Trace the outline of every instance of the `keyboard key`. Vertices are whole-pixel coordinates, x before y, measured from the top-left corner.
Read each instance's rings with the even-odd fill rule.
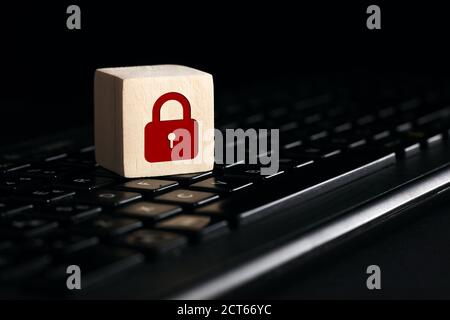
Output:
[[[426,114],[421,116],[422,117],[417,118],[415,122],[416,122],[418,126],[422,126],[438,120],[442,121],[450,116],[450,107],[446,107]]]
[[[427,138],[426,142],[428,147],[439,143],[442,143],[444,139],[444,134],[439,133],[439,134],[434,135]]]
[[[1,270],[5,267],[12,264],[12,258],[9,256],[4,255],[0,255],[0,270]]]
[[[0,191],[3,191],[9,193],[14,193],[18,191],[24,190],[28,190],[36,187],[37,184],[42,183],[42,180],[36,179],[37,178],[25,177],[20,177],[6,176],[2,178],[0,178]]]
[[[357,129],[352,133],[356,135],[356,136],[360,136],[366,138],[376,140],[391,134],[390,130],[389,129],[386,125],[386,124],[376,122],[376,123],[369,125],[363,126]]]
[[[223,170],[237,165],[245,163],[244,162],[244,160],[240,160],[232,159],[234,160],[228,163],[221,163],[222,164],[215,163],[214,166],[214,171],[218,172],[222,172]],[[225,158],[224,161],[225,162]]]
[[[11,248],[13,246],[13,242],[11,241],[4,240],[0,240],[0,253]]]
[[[67,153],[58,153],[60,154],[56,154],[45,156],[43,160],[45,162],[50,162],[60,160],[67,157]]]
[[[278,175],[284,173],[284,169],[280,166],[277,172],[267,174],[263,174],[261,166],[257,165],[238,165],[228,169],[224,171],[225,177],[230,178],[242,179],[246,179],[250,181],[256,182],[263,179],[268,179]]]
[[[55,230],[58,226],[58,222],[50,222],[45,220],[35,219],[27,217],[22,217],[24,218],[16,219],[13,221],[8,221],[0,223],[0,237],[9,239],[26,238],[41,236],[49,233]]]
[[[5,255],[0,255],[0,282],[13,282],[26,279],[44,270],[50,264],[52,260],[50,255],[30,255],[17,257]]]
[[[73,177],[69,179],[66,179],[56,184],[59,187],[66,188],[71,190],[90,191],[103,187],[110,184],[114,182],[114,180],[108,178],[91,176],[93,177],[81,176]]]
[[[39,188],[17,194],[12,197],[20,201],[24,201],[33,203],[38,204],[47,204],[54,203],[60,201],[64,199],[68,199],[74,196],[76,192],[57,188],[53,189],[45,188]]]
[[[260,113],[256,113],[258,114],[253,114],[249,116],[243,120],[245,124],[248,124],[252,125],[256,123],[260,122],[264,120],[264,114]]]
[[[47,236],[40,238],[27,239],[15,242],[14,246],[11,247],[4,251],[4,253],[13,256],[15,256],[45,254],[51,254],[59,257],[60,256],[71,254],[91,247],[99,243],[99,239],[95,237],[85,237],[68,233],[67,230],[59,230]]]
[[[279,127],[280,132],[285,132],[289,133],[293,131],[299,127],[299,126],[298,122],[294,121],[289,121],[283,124]]]
[[[237,121],[231,121],[227,122],[221,122],[224,124],[221,124],[217,127],[222,130],[227,129],[233,129],[238,128],[239,125]]]
[[[104,215],[97,218],[91,221],[76,225],[72,228],[75,232],[79,232],[83,234],[94,235],[102,237],[110,237],[119,235],[124,234],[137,229],[141,228],[143,225],[141,221],[133,219],[112,217]]]
[[[232,213],[226,205],[230,202],[226,200],[220,200],[213,203],[197,208],[193,212],[193,214],[200,215],[205,215],[210,217],[214,219],[219,219],[228,220],[229,224],[234,227],[237,225],[237,220],[235,216],[229,213]]]
[[[310,125],[319,121],[322,119],[322,115],[319,113],[315,113],[308,115],[304,117],[304,122],[306,125]]]
[[[95,145],[87,145],[79,149],[80,154],[91,154],[93,158],[95,154]]]
[[[310,144],[312,145],[304,145],[287,150],[281,152],[283,157],[291,158],[295,159],[298,158],[316,160],[329,157],[336,155],[340,153],[340,148],[335,146],[331,144],[330,145],[322,144],[314,144],[316,145]]]
[[[21,186],[19,182],[14,179],[7,179],[9,178],[0,180],[0,191],[9,192],[11,192],[19,190]]]
[[[174,175],[163,177],[166,179],[174,180],[178,181],[184,185],[189,184],[212,175],[211,171],[207,172],[194,173],[188,174]]]
[[[73,156],[70,156],[62,160],[62,162],[63,164],[69,166],[81,167],[90,168],[94,168],[100,166],[96,163],[95,159],[83,158],[81,158]]]
[[[418,108],[421,104],[422,103],[420,99],[416,98],[412,98],[400,104],[399,109],[402,111],[406,111]]]
[[[351,122],[347,121],[342,122],[336,125],[333,130],[336,133],[340,133],[347,132],[352,129],[353,126]]]
[[[18,257],[25,255],[35,254],[42,253],[48,253],[48,249],[45,245],[45,241],[41,238],[26,238],[22,239],[17,239],[14,241],[14,245],[10,247],[3,251],[3,253],[9,255],[13,256]]]
[[[391,134],[392,133],[388,130],[383,130],[377,133],[372,136],[372,139],[375,140],[375,141],[384,139],[390,136]]]
[[[378,116],[381,118],[386,118],[391,117],[395,115],[395,108],[393,107],[387,107],[378,111]]]
[[[125,216],[137,219],[144,222],[151,223],[170,217],[182,211],[182,208],[179,206],[170,204],[158,203],[147,201],[140,201],[123,207],[114,212],[121,216]]]
[[[328,132],[325,130],[319,130],[314,132],[309,136],[309,140],[314,141],[320,140],[326,138],[328,136]]]
[[[171,202],[182,205],[196,206],[201,205],[214,200],[220,197],[216,194],[208,192],[198,191],[183,189],[179,189],[174,191],[169,192],[156,197],[154,199],[158,201]]]
[[[363,145],[366,143],[366,139],[362,136],[356,134],[352,132],[344,132],[346,133],[335,134],[331,136],[327,139],[325,143],[329,146],[333,146],[336,148],[343,149],[348,148],[352,148]]]
[[[122,205],[142,198],[141,194],[133,192],[120,191],[110,190],[102,190],[100,191],[95,191],[95,192],[80,198],[80,201],[87,203],[104,206],[111,206],[113,207]]]
[[[283,139],[282,145],[282,149],[287,150],[297,147],[301,146],[303,144],[301,139],[299,138],[292,137],[291,139]]]
[[[228,223],[224,220],[217,220],[210,218],[212,217],[193,215],[182,214],[172,218],[162,221],[156,224],[155,227],[160,230],[164,230],[168,231],[177,232],[187,235],[193,241],[199,241],[209,237],[217,235],[228,231]]]
[[[243,179],[226,177],[212,177],[207,179],[200,181],[191,185],[190,188],[209,191],[212,192],[223,192],[225,193],[237,191],[250,186],[254,183],[247,179]]]
[[[89,152],[81,152],[76,154],[72,154],[63,159],[61,162],[64,165],[70,166],[81,167],[92,169],[93,169],[99,166],[98,165],[95,160],[95,156],[93,151]]]
[[[413,126],[412,122],[408,121],[406,121],[398,124],[395,128],[395,129],[397,132],[401,132],[410,131],[413,127]]]
[[[0,163],[0,174],[10,173],[15,171],[20,170],[31,166],[30,165],[29,163],[19,163],[3,162],[5,163]]]
[[[20,175],[26,177],[30,177],[48,180],[53,180],[60,179],[75,172],[68,167],[45,166],[40,167],[38,166],[33,166],[31,167],[20,171]]]
[[[177,252],[187,244],[187,239],[185,236],[178,234],[164,231],[154,230],[146,230],[142,229],[142,230],[135,231],[129,234],[124,238],[123,243],[128,246],[132,248],[137,250],[142,251],[147,255],[152,256],[157,256],[174,252]]]
[[[65,234],[56,236],[52,239],[48,240],[46,244],[48,245],[49,249],[53,254],[58,255],[70,255],[95,246],[99,243],[99,239],[96,237],[86,237],[78,235]]]
[[[373,114],[369,114],[362,116],[357,119],[356,122],[357,125],[363,126],[374,122],[376,118],[375,117]]]
[[[279,163],[280,167],[282,167],[286,169],[296,169],[304,167],[310,165],[314,163],[314,161],[309,159],[297,159],[281,158],[280,160],[279,158]]]
[[[173,188],[178,186],[178,182],[174,181],[155,179],[140,179],[129,181],[116,187],[117,189],[133,191],[145,193],[154,193],[159,192]]]
[[[426,140],[426,135],[422,133],[416,136],[414,135],[410,135],[410,131],[407,132],[395,133],[379,140],[370,142],[365,150],[370,150],[375,149],[379,152],[383,151],[388,152],[394,152],[400,157],[410,156],[418,153],[420,144],[425,144]]]
[[[29,210],[34,206],[31,204],[16,203],[3,200],[0,199],[0,219],[4,219],[12,217],[18,214],[20,214]]]
[[[80,267],[82,274],[82,280],[81,284],[83,289],[102,281],[106,281],[140,264],[144,261],[144,255],[133,250],[103,245],[99,245],[66,257],[61,263],[52,267],[46,269],[32,284],[33,287],[44,288],[48,290],[50,288],[57,291],[67,292],[66,281],[68,276],[66,272],[68,265],[76,265]]]
[[[62,204],[45,208],[40,210],[39,212],[33,213],[33,217],[34,216],[45,219],[50,220],[68,223],[77,223],[94,217],[98,215],[101,211],[101,207],[83,204]]]
[[[287,107],[277,107],[279,108],[271,109],[269,112],[269,116],[273,118],[287,117],[289,112],[289,111]]]
[[[295,110],[301,111],[309,109],[332,102],[332,96],[329,94],[322,94],[316,96],[303,99],[297,102],[296,102],[294,106]]]
[[[229,176],[230,178],[234,177],[237,178],[241,177],[241,179],[247,177],[245,178],[250,178],[254,180],[256,179],[257,180],[262,179],[261,169],[259,165],[253,165],[239,164],[241,165],[234,166],[224,171],[225,176]]]

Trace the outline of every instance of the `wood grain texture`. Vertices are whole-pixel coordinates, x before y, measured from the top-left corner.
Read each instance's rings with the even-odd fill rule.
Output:
[[[214,156],[214,150],[211,132],[214,128],[214,109],[213,80],[210,74],[194,69],[182,66],[172,65],[158,65],[156,66],[147,66],[97,69],[95,74],[94,89],[96,159],[99,164],[106,168],[126,177],[146,177],[196,172],[211,170],[213,166]],[[168,92],[178,92],[184,95],[189,101],[191,105],[191,117],[197,121],[199,125],[198,155],[193,160],[182,160],[152,163],[145,160],[144,153],[144,129],[146,124],[152,121],[152,109],[155,102],[161,95]],[[162,120],[182,119],[182,107],[177,101],[169,101],[162,106],[161,115]],[[209,132],[209,141],[203,141],[204,135]]]

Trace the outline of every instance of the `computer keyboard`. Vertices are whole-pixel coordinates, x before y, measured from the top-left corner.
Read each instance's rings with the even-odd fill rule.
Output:
[[[65,288],[66,268],[70,265],[78,265],[83,270],[83,285],[101,282],[141,264],[183,254],[186,248],[202,245],[226,234],[232,236],[234,231],[259,219],[266,218],[266,223],[270,224],[270,216],[282,209],[284,203],[294,196],[307,200],[415,155],[434,144],[447,139],[450,126],[450,105],[441,89],[425,87],[411,80],[411,83],[383,87],[373,95],[342,89],[350,86],[318,86],[319,90],[299,89],[293,85],[286,90],[268,91],[258,88],[259,95],[250,96],[241,94],[223,99],[216,110],[216,127],[222,130],[229,128],[275,128],[280,130],[280,155],[278,172],[270,175],[261,175],[260,165],[245,163],[241,160],[225,164],[215,164],[214,171],[153,178],[126,179],[99,166],[94,159],[94,146],[61,144],[52,149],[35,151],[32,147],[16,154],[4,153],[0,158],[0,281],[15,286],[44,289]],[[415,87],[414,91],[401,89],[408,85]]]

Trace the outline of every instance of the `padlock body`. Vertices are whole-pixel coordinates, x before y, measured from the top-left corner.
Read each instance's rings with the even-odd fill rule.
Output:
[[[148,123],[145,127],[144,151],[145,159],[149,162],[158,162],[182,160],[192,159],[196,157],[198,153],[198,123],[193,119],[181,119],[179,120],[172,120],[153,122]],[[185,150],[181,153],[176,153],[175,158],[172,154],[173,151],[179,143],[187,143],[178,138],[177,136],[173,142],[173,146],[171,147],[168,137],[169,133],[176,132],[177,129],[183,129],[190,133],[190,150]]]

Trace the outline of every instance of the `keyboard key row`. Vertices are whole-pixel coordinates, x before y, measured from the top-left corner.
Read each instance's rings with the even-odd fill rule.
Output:
[[[16,203],[9,201],[0,200],[0,220],[10,218],[18,214],[20,214],[29,210],[33,208],[33,204]]]
[[[103,280],[116,276],[137,266],[143,262],[145,258],[143,254],[131,249],[114,247],[107,245],[100,244],[66,257],[61,261],[46,268],[45,272],[41,273],[32,281],[27,285],[37,289],[54,289],[52,290],[67,292],[67,281],[68,277],[67,270],[68,266],[78,266],[83,274],[82,289],[89,287]]]
[[[102,210],[102,208],[98,206],[92,206],[92,205],[63,203],[63,204],[56,205],[44,208],[32,213],[32,215],[38,218],[49,220],[56,221],[63,223],[77,223],[94,217],[98,215]]]

